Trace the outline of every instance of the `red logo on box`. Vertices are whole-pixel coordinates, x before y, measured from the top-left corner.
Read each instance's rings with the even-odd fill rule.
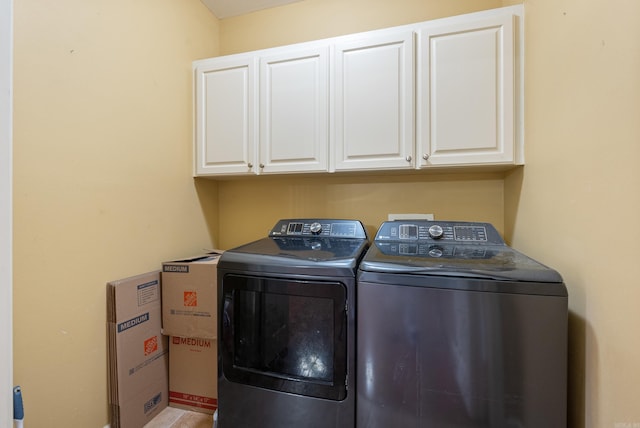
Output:
[[[151,354],[157,351],[158,349],[158,336],[154,336],[144,341],[144,355],[146,356]]]
[[[184,306],[189,307],[196,307],[197,305],[197,292],[193,291],[185,291],[184,294]]]

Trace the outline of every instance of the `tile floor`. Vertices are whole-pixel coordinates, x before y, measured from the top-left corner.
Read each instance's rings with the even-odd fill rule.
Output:
[[[211,415],[183,410],[170,407],[167,407],[151,421],[147,424],[146,424],[144,428],[212,428],[213,424],[213,416]]]

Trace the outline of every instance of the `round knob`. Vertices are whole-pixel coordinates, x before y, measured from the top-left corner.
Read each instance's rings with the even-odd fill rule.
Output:
[[[429,256],[435,258],[439,258],[443,256],[444,252],[442,248],[438,247],[431,247],[428,252]]]
[[[423,154],[422,159],[423,157],[423,160],[427,161],[429,159],[429,155],[427,154]]]
[[[429,236],[433,239],[440,239],[443,235],[444,232],[442,227],[439,225],[431,225],[428,230]]]
[[[405,158],[407,162],[411,162],[412,161],[412,157],[409,155],[410,156],[406,156],[406,158]]]
[[[322,231],[322,226],[319,222],[315,222],[310,225],[310,230],[312,234],[317,235],[321,233]]]
[[[249,167],[247,168],[253,168],[253,165],[250,161],[247,166]]]
[[[264,164],[260,163],[259,166],[262,170],[265,166]]]

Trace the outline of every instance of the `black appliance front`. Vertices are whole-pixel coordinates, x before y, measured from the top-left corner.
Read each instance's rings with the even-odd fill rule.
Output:
[[[566,426],[567,376],[567,291],[559,274],[505,245],[495,229],[487,223],[437,222],[384,222],[361,264],[358,279],[358,315],[357,428],[406,427],[463,427],[468,428],[541,427],[558,428]]]
[[[221,317],[219,340],[218,423],[220,428],[247,427],[274,428],[301,426],[319,428],[351,427],[355,425],[355,280],[358,264],[368,246],[366,234],[360,222],[347,220],[323,220],[296,219],[278,221],[268,237],[225,252],[218,263],[219,300]]]
[[[225,276],[223,337],[225,341],[222,349],[223,371],[229,381],[290,393],[333,400],[343,400],[346,396],[347,315],[346,310],[347,294],[345,284],[336,281],[300,280],[229,274]]]

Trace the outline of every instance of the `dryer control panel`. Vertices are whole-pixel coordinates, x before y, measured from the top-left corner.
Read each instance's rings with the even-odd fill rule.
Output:
[[[401,220],[397,221],[390,221],[383,223],[379,229],[375,238],[376,241],[400,241],[402,242],[439,241],[443,243],[462,244],[505,245],[504,241],[494,227],[488,223],[459,222],[445,221],[409,220]]]
[[[332,219],[284,219],[279,221],[272,229],[269,234],[270,237],[311,237],[315,236],[333,238],[344,238],[367,239],[366,230],[360,221],[356,220]]]

